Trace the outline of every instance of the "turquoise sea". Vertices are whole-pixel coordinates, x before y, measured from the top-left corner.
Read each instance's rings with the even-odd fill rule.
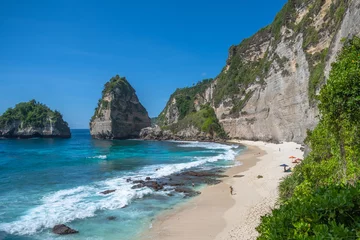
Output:
[[[142,232],[151,226],[151,221],[161,212],[172,208],[177,204],[186,200],[183,194],[175,192],[171,187],[166,187],[162,190],[157,192],[147,187],[132,189],[133,184],[126,179],[144,179],[148,177],[156,179],[187,170],[204,170],[224,168],[234,165],[234,156],[243,149],[236,145],[226,145],[214,143],[190,142],[165,142],[130,140],[95,140],[90,137],[89,130],[72,130],[72,139],[54,139],[0,140],[0,239],[127,239],[137,239]],[[54,235],[50,229],[57,224],[65,224],[79,231],[78,234],[63,236]],[[110,194],[104,195],[99,192],[112,189],[117,190]],[[111,216],[117,218],[111,221],[106,218]]]

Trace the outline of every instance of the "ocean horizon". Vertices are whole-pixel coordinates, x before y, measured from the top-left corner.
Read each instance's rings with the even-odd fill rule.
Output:
[[[148,177],[152,180],[162,179],[186,171],[219,171],[235,165],[234,157],[244,148],[242,146],[200,142],[124,140],[100,140],[92,139],[88,129],[72,129],[72,139],[45,139],[39,138],[23,140],[17,139],[6,139],[0,140],[0,170],[1,174],[0,183],[0,203],[0,239],[134,239],[138,239],[143,232],[151,227],[151,222],[161,213],[172,208],[188,199],[182,192],[175,191],[175,187],[166,185],[163,189],[157,191],[146,186],[135,188],[134,180],[144,180]],[[80,233],[69,236],[59,236],[52,233],[51,228],[58,224],[66,224]],[[193,190],[198,190],[206,184],[196,183]],[[108,194],[101,194],[107,190],[116,190]]]

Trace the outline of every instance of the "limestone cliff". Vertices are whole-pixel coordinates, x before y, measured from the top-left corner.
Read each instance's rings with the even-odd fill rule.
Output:
[[[0,137],[7,138],[31,138],[35,137],[52,138],[70,138],[71,134],[67,122],[64,121],[61,114],[57,111],[53,111],[45,105],[35,101],[36,100],[30,100],[32,101],[19,103],[13,108],[9,108],[4,114],[0,116]]]
[[[290,0],[276,16],[272,24],[262,29],[253,36],[242,41],[239,45],[230,47],[229,56],[221,73],[214,80],[202,82],[197,85],[182,92],[178,90],[171,96],[165,108],[158,118],[160,126],[169,126],[175,124],[183,118],[182,111],[184,107],[183,99],[187,99],[187,109],[191,112],[198,111],[203,104],[210,104],[225,131],[230,137],[245,139],[271,141],[293,141],[302,143],[306,135],[307,129],[312,129],[316,126],[318,113],[316,97],[321,86],[326,82],[326,78],[337,53],[342,47],[341,39],[360,34],[360,0]],[[206,88],[198,88],[199,84]]]
[[[98,105],[90,122],[90,132],[92,137],[100,139],[122,139],[139,137],[140,130],[151,125],[150,119],[146,110],[139,101],[134,89],[124,77],[120,77],[117,75],[111,79],[106,83],[102,92],[102,98],[99,100]]]

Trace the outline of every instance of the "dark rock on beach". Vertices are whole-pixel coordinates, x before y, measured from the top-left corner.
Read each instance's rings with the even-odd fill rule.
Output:
[[[117,190],[107,190],[105,191],[99,193],[106,195],[107,194],[109,194],[116,191]]]
[[[133,186],[132,185],[132,189],[136,189],[144,187],[144,184],[140,183],[141,184],[137,184]]]
[[[154,180],[150,180],[150,176],[146,178],[146,181],[138,180],[132,181],[133,184],[132,189],[136,189],[146,187],[148,187],[156,191],[162,190],[167,191],[175,191],[167,193],[168,196],[172,196],[176,193],[183,193],[187,197],[192,197],[200,194],[201,193],[195,190],[194,191],[194,187],[204,184],[211,185],[217,184],[222,181],[218,178],[229,177],[222,174],[224,169],[213,169],[215,170],[203,171],[198,170],[194,171],[187,171],[178,173],[165,177]],[[164,186],[169,186],[165,189]]]
[[[174,186],[182,186],[186,184],[183,182],[176,182],[170,181],[172,182],[168,182],[167,185]]]
[[[134,180],[133,183],[136,184],[141,184],[145,182],[142,180]]]
[[[152,188],[156,191],[163,189],[163,184],[161,184],[155,181],[150,181],[143,184],[146,186]]]
[[[180,193],[184,193],[186,197],[191,197],[201,194],[199,191],[196,191],[190,188],[182,187],[179,187],[175,188],[175,191]]]
[[[53,233],[61,235],[74,234],[79,232],[63,224],[59,224],[59,225],[54,226],[52,230]]]
[[[214,172],[205,172],[207,171],[202,172],[188,171],[189,172],[185,172],[181,173],[181,175],[185,175],[197,177],[215,177],[219,178],[228,177],[227,175],[218,174]]]
[[[154,189],[156,191],[162,190],[164,185],[165,184],[162,184],[156,181],[146,181],[148,182],[143,182],[133,186],[132,189],[135,189],[144,187],[148,187]]]

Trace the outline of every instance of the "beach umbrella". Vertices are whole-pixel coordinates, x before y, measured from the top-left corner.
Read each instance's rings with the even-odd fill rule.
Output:
[[[286,167],[288,167],[288,165],[287,164],[283,164],[279,166],[285,167],[284,168],[284,171],[286,171]]]
[[[295,156],[291,156],[288,158],[297,158]]]

